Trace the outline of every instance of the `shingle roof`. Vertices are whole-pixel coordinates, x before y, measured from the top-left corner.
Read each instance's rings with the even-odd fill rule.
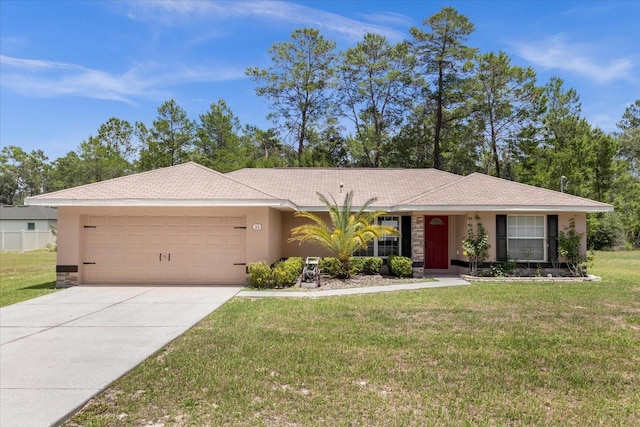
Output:
[[[280,198],[290,200],[299,207],[313,207],[319,205],[318,192],[328,197],[332,194],[340,204],[348,191],[354,190],[354,206],[360,206],[369,198],[377,197],[377,202],[372,205],[389,208],[401,201],[426,191],[430,191],[459,180],[461,176],[434,169],[378,169],[356,168],[273,168],[269,169],[244,169],[228,173],[227,176]]]
[[[215,201],[274,201],[274,197],[238,182],[218,172],[192,162],[188,162],[176,166],[163,168],[54,192],[29,198],[28,202],[32,204],[49,201],[54,205],[67,204],[97,203],[126,204],[138,203],[161,204],[165,202],[194,202],[199,201],[203,203]]]
[[[0,219],[5,220],[53,220],[57,219],[57,210],[54,208],[45,206],[5,205],[0,205]]]
[[[389,211],[434,210],[543,210],[597,212],[614,210],[611,205],[557,192],[476,173],[465,177],[433,169],[303,168],[244,169],[223,174],[189,161],[183,164],[28,198],[27,203],[47,206],[81,205],[205,205],[228,206],[284,206],[300,210],[323,210],[317,195],[318,192],[341,203],[345,193],[354,190],[354,206],[361,206],[369,198],[378,197],[372,206]]]
[[[600,208],[609,210],[610,205],[572,195],[502,179],[478,173],[474,173],[434,190],[425,192],[417,196],[397,203],[402,206],[428,206],[485,208],[504,207],[530,209],[537,207],[541,209],[556,208]]]

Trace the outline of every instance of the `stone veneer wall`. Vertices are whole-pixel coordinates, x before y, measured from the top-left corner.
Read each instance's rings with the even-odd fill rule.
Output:
[[[78,285],[78,272],[56,272],[56,288],[66,288]]]
[[[411,224],[411,250],[412,252],[411,257],[414,263],[420,263],[420,267],[413,267],[413,277],[424,277],[424,215],[412,215]]]

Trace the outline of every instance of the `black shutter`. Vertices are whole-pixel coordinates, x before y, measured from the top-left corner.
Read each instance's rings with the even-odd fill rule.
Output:
[[[558,215],[547,215],[547,225],[548,247],[548,261],[552,262],[558,259]]]
[[[411,233],[411,216],[401,216],[401,255],[407,257],[412,258]]]
[[[497,261],[508,261],[507,246],[507,215],[496,215],[496,257]]]

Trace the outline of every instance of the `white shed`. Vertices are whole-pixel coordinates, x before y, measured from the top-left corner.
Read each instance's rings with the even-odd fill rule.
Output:
[[[0,205],[0,251],[18,251],[20,252],[41,249],[55,245],[55,234],[52,230],[56,228],[57,220],[57,209],[45,206],[26,206]]]

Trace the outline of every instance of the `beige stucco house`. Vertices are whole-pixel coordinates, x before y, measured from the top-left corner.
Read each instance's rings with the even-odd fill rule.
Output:
[[[58,207],[58,285],[93,284],[245,284],[247,263],[263,260],[272,263],[284,257],[326,255],[319,247],[288,242],[291,229],[302,221],[294,216],[295,211],[327,211],[316,196],[318,192],[341,203],[347,191],[354,190],[354,206],[362,205],[369,198],[378,197],[373,207],[388,212],[380,220],[399,229],[399,236],[381,238],[360,254],[385,257],[393,253],[413,258],[415,275],[466,272],[468,263],[461,247],[469,219],[478,215],[488,233],[491,244],[489,261],[523,258],[523,249],[529,251],[529,261],[547,265],[556,249],[558,232],[568,225],[571,218],[575,218],[577,232],[586,232],[586,213],[613,211],[612,205],[475,173],[465,177],[433,169],[282,168],[266,169],[248,169],[222,174],[195,163],[179,165],[28,198],[27,204]]]

